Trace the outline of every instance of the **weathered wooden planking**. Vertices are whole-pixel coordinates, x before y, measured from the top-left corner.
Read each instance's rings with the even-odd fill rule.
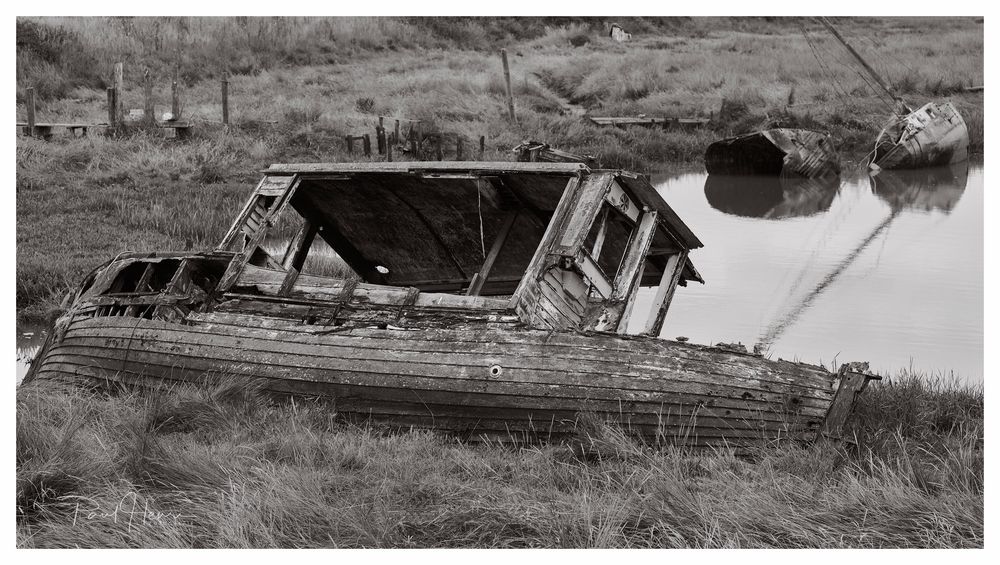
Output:
[[[710,123],[710,118],[688,118],[666,117],[589,117],[594,124],[604,126],[646,125],[672,125],[685,126],[704,125]]]
[[[236,349],[231,355],[219,350],[219,360],[249,360],[261,353],[261,362],[266,363],[268,355],[291,356],[287,361],[291,366],[323,368],[328,358],[332,366],[342,360],[349,362],[383,361],[386,367],[398,365],[403,374],[424,374],[434,378],[454,369],[460,378],[477,378],[485,375],[490,365],[499,364],[507,371],[502,380],[599,387],[670,392],[704,392],[709,395],[730,393],[744,400],[759,398],[774,401],[786,400],[766,396],[774,392],[799,397],[806,403],[817,400],[820,406],[828,406],[832,396],[832,389],[811,389],[794,384],[777,382],[769,375],[751,375],[743,378],[706,372],[710,365],[694,363],[694,370],[688,367],[689,362],[646,359],[647,364],[631,363],[627,364],[572,357],[570,353],[560,359],[544,354],[532,358],[523,351],[512,354],[504,347],[471,347],[465,343],[449,348],[447,343],[438,343],[436,350],[421,349],[422,340],[412,335],[413,342],[400,341],[389,349],[370,338],[339,334],[306,336],[277,331],[252,330],[247,328],[182,326],[153,320],[139,320],[137,324],[121,317],[121,327],[109,326],[109,318],[78,321],[69,329],[66,340],[73,336],[88,336],[96,338],[94,346],[100,346],[103,339],[110,348],[127,341],[124,346],[163,348],[178,354],[178,348],[170,349],[171,344],[198,346],[211,343],[220,348]]]
[[[516,366],[508,359],[494,356],[492,365],[480,365],[460,355],[382,355],[372,351],[336,350],[331,347],[315,348],[308,354],[286,350],[244,352],[237,346],[214,343],[211,352],[202,344],[148,342],[135,344],[132,338],[100,338],[76,336],[72,340],[53,349],[52,355],[88,355],[104,346],[106,358],[121,358],[124,368],[138,364],[164,365],[198,371],[216,370],[220,367],[258,367],[264,374],[281,375],[298,379],[313,377],[320,383],[343,382],[344,376],[330,377],[343,372],[348,374],[347,379],[363,378],[357,385],[384,386],[458,392],[471,391],[495,394],[523,394],[549,398],[649,402],[680,402],[685,399],[691,403],[722,408],[755,407],[762,410],[784,407],[817,417],[823,417],[831,402],[795,392],[766,390],[733,386],[727,390],[700,383],[680,383],[667,379],[637,379],[617,375],[569,374],[551,368],[532,368],[531,364],[541,364],[538,359]],[[503,374],[497,377],[487,374],[493,365],[502,367]],[[317,387],[317,394],[322,394],[322,387]]]
[[[350,373],[337,374],[337,378],[318,390],[308,371],[300,371],[294,376],[268,374],[268,368],[245,364],[217,374],[227,374],[265,381],[269,390],[332,398],[338,401],[338,411],[366,411],[375,408],[388,412],[391,407],[398,407],[403,415],[421,411],[427,415],[448,414],[454,417],[497,420],[514,426],[518,420],[559,418],[564,420],[580,412],[615,415],[619,418],[646,425],[666,423],[700,428],[706,430],[743,431],[748,430],[817,429],[822,422],[822,416],[747,409],[730,409],[683,401],[658,403],[575,398],[563,400],[527,395],[503,394],[475,391],[431,390],[420,388],[419,381],[409,388],[374,383]],[[133,362],[123,369],[120,359],[96,356],[89,357],[59,353],[46,363],[41,378],[72,376],[84,373],[104,379],[114,379],[121,375],[133,375],[138,379],[158,378],[173,383],[204,383],[206,373],[198,368],[177,364],[171,365]]]
[[[293,298],[297,297],[320,301],[340,301],[345,287],[349,281],[334,277],[300,274],[286,296]],[[507,299],[484,296],[469,296],[440,293],[417,293],[413,306],[432,306],[466,308],[505,308],[509,304]],[[412,298],[410,288],[395,287],[357,282],[350,300],[374,303],[390,306],[412,305],[407,302]],[[234,285],[236,287],[255,287],[259,292],[272,296],[278,296],[287,273],[281,270],[269,269],[248,264]]]
[[[608,334],[586,335],[558,332],[530,331],[522,328],[516,331],[486,328],[472,332],[462,330],[432,329],[417,330],[364,328],[349,329],[349,339],[364,338],[362,343],[381,348],[420,351],[440,351],[505,352],[524,357],[538,355],[553,359],[584,360],[609,363],[621,370],[652,371],[673,367],[679,370],[685,367],[704,375],[719,375],[723,379],[752,379],[796,388],[813,389],[832,395],[836,377],[821,367],[779,360],[765,360],[758,356],[717,349],[700,345],[650,338],[619,337]],[[274,327],[275,331],[259,334],[257,316],[215,312],[210,314],[191,314],[188,322],[211,326],[219,324],[233,327],[224,331],[234,335],[295,342],[312,346],[328,342],[324,336],[298,336],[296,332],[314,333],[323,331],[322,327],[307,325]]]
[[[483,161],[417,161],[411,162],[332,163],[276,164],[272,164],[265,172],[270,173],[302,174],[321,173],[345,174],[356,173],[394,173],[425,172],[449,172],[492,173],[496,174],[505,172],[518,173],[561,174],[574,175],[591,169],[581,163],[517,162],[501,161],[497,162]]]
[[[489,408],[476,406],[474,416],[460,410],[455,417],[442,414],[438,411],[452,409],[456,406],[428,404],[413,398],[400,401],[371,401],[358,399],[349,392],[332,396],[339,416],[383,423],[396,427],[425,427],[454,433],[471,432],[495,438],[513,439],[512,433],[531,432],[524,440],[558,439],[577,431],[580,413],[587,413],[623,426],[626,431],[643,435],[658,442],[675,443],[691,447],[724,446],[769,443],[781,438],[807,441],[814,438],[817,422],[813,420],[804,425],[781,423],[773,424],[748,421],[744,427],[731,427],[728,419],[721,425],[714,425],[712,418],[700,416],[690,417],[676,417],[666,412],[647,421],[616,411],[596,411],[589,409],[573,412],[573,418],[559,418],[552,412],[527,410],[525,417],[514,420],[507,418],[492,419],[478,414]],[[183,379],[181,373],[162,376],[122,371],[108,371],[98,367],[63,364],[60,368],[60,377],[88,381],[101,381],[107,385],[152,386],[151,378],[159,379],[166,385],[196,382]],[[261,377],[267,389],[279,394],[302,395],[311,392],[299,381]]]

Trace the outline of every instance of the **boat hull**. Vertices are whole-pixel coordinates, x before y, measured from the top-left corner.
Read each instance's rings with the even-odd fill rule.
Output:
[[[892,127],[886,128],[878,138],[872,164],[882,169],[912,169],[947,165],[967,161],[968,157],[969,138],[967,126],[964,120],[951,103],[929,103],[907,115]]]
[[[757,175],[813,178],[834,177],[839,174],[839,158],[830,136],[819,132],[798,129],[776,128],[724,139],[711,144],[706,151],[705,158],[706,170],[711,175]]]
[[[531,440],[557,439],[576,432],[585,413],[619,424],[632,433],[657,442],[699,447],[760,445],[783,439],[812,440],[822,427],[837,391],[839,377],[813,365],[767,360],[755,355],[646,337],[514,329],[406,329],[314,326],[247,315],[212,313],[190,315],[184,323],[123,316],[79,318],[68,322],[60,335],[43,349],[29,378],[90,386],[200,383],[221,374],[256,381],[268,392],[329,398],[340,416],[406,427],[434,428],[472,439]]]

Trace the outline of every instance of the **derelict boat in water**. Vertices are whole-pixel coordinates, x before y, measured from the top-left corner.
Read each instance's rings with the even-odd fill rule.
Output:
[[[891,169],[910,169],[941,166],[968,161],[969,134],[965,121],[952,104],[931,102],[905,115],[897,116],[879,133],[870,163],[872,168]]]
[[[609,420],[648,440],[694,446],[762,444],[780,438],[838,437],[858,393],[873,376],[845,365],[837,375],[815,365],[771,360],[739,350],[658,339],[677,286],[702,279],[687,256],[702,243],[641,175],[568,163],[448,162],[316,164],[271,166],[216,250],[200,253],[124,253],[90,273],[69,299],[69,307],[56,323],[24,382],[140,386],[203,381],[219,373],[253,380],[269,392],[330,398],[340,415],[402,426],[434,428],[473,439],[551,439],[575,432],[581,412]],[[636,336],[626,334],[640,287],[653,287],[655,296]],[[340,271],[309,260],[316,248],[333,249],[343,262]]]
[[[838,154],[830,136],[821,132],[802,129],[775,128],[741,135],[717,141],[708,146],[705,156],[706,169],[709,175],[758,175],[788,177],[823,178],[838,175],[840,170]]]

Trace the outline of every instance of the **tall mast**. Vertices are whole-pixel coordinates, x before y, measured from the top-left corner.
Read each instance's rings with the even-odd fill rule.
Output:
[[[834,36],[861,64],[875,82],[895,101],[902,107],[905,108],[902,99],[891,90],[885,83],[880,76],[861,56],[841,35],[832,25],[826,17],[818,17],[819,22],[831,32]]]

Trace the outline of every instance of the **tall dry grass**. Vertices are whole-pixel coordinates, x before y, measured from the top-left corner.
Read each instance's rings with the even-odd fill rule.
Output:
[[[918,376],[904,374],[886,384],[872,384],[863,397],[855,427],[861,436],[882,438],[850,450],[823,444],[800,446],[787,444],[739,458],[727,451],[653,450],[610,426],[592,426],[583,439],[599,457],[581,458],[566,444],[513,448],[495,444],[470,445],[426,431],[398,431],[340,423],[330,406],[309,401],[279,402],[261,397],[255,384],[216,377],[203,387],[101,396],[74,390],[52,390],[33,382],[17,392],[17,542],[20,547],[945,547],[983,547],[983,402],[981,390],[936,385]]]

